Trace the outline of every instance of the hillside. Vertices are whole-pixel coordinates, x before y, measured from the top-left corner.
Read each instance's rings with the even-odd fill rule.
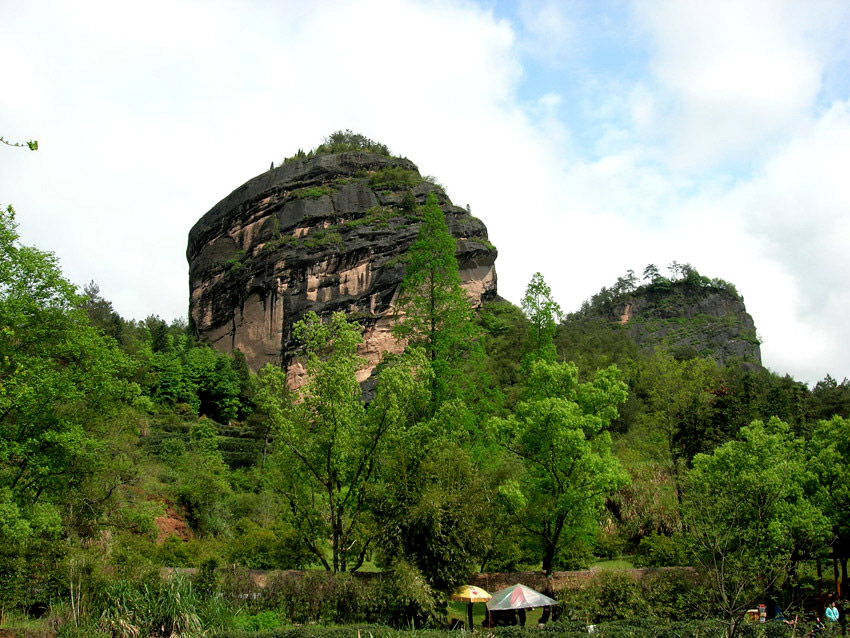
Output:
[[[636,286],[633,276],[620,278],[613,288],[600,291],[577,312],[568,316],[564,323],[567,330],[582,324],[600,324],[613,333],[624,333],[643,351],[650,351],[661,346],[678,357],[689,358],[696,356],[711,357],[722,365],[734,361],[761,366],[760,344],[753,319],[747,311],[743,299],[732,284],[721,280],[704,277],[689,265],[684,265],[683,272],[673,279],[657,276],[646,285]]]

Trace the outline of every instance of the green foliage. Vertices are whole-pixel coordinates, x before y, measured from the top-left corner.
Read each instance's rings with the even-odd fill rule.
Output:
[[[461,394],[464,380],[463,365],[480,354],[479,345],[480,333],[472,318],[472,309],[461,286],[455,254],[456,241],[447,228],[444,214],[433,194],[429,194],[423,207],[422,222],[417,239],[408,251],[405,277],[401,285],[397,306],[401,318],[394,328],[395,337],[423,347],[433,370],[431,396],[434,409],[442,403]]]
[[[25,147],[32,151],[37,151],[39,147],[38,140],[30,140],[24,143],[11,142],[11,141],[5,139],[4,137],[0,136],[0,142],[8,146],[17,147]]]
[[[122,638],[133,638],[137,636],[166,637],[178,635],[188,638],[203,636],[202,622],[199,612],[201,602],[189,579],[177,576],[163,583],[141,585],[124,581],[117,581],[107,588],[99,605],[102,610],[100,624],[102,629]]]
[[[597,630],[604,634],[608,629],[613,630],[616,622],[628,623],[635,628],[637,623],[645,623],[654,630],[672,621],[695,620],[703,617],[697,604],[705,595],[704,587],[695,573],[678,570],[669,570],[639,578],[624,572],[600,572],[577,586],[558,591],[556,597],[561,603],[561,619],[558,624],[566,624],[571,621],[597,625]],[[652,633],[632,635],[657,635]]]
[[[263,244],[262,251],[273,251],[279,248],[293,245],[297,245],[301,243],[301,239],[292,235],[279,235]]]
[[[241,631],[248,631],[253,632],[273,630],[281,626],[282,622],[277,613],[268,610],[252,614],[240,613],[233,620],[234,629]]]
[[[345,221],[344,225],[348,227],[354,227],[366,225],[381,228],[388,228],[390,221],[400,218],[398,211],[388,207],[377,205],[366,210],[362,216],[350,219]]]
[[[313,562],[311,554],[306,550],[296,529],[285,521],[281,521],[269,528],[262,527],[252,521],[243,519],[233,527],[237,535],[229,544],[227,550],[227,563],[254,569],[302,569]]]
[[[318,248],[330,246],[341,246],[343,243],[342,236],[337,232],[326,229],[319,229],[312,232],[303,239],[303,245],[308,248]]]
[[[403,561],[398,561],[394,566],[389,580],[386,584],[392,593],[388,596],[387,605],[387,622],[392,626],[409,628],[445,625],[445,601],[440,599],[429,585],[421,573],[414,567]]]
[[[345,131],[339,130],[324,138],[322,144],[307,153],[300,149],[295,155],[284,159],[284,163],[300,159],[305,159],[318,155],[339,153],[353,151],[364,151],[390,157],[390,152],[386,145],[372,140],[362,135],[347,129]]]
[[[607,428],[617,415],[617,405],[626,400],[626,385],[619,380],[619,371],[614,367],[598,371],[591,382],[579,383],[577,370],[573,364],[536,360],[531,362],[525,395],[508,418],[493,419],[492,426],[501,445],[523,463],[525,472],[509,497],[514,503],[514,513],[536,544],[546,573],[551,573],[558,555],[566,547],[592,543],[599,514],[608,495],[628,482],[628,478],[611,452],[611,439]]]
[[[404,168],[400,166],[392,166],[373,172],[369,178],[369,183],[372,188],[379,190],[398,190],[404,188],[410,189],[419,185],[424,180],[416,171]]]
[[[326,569],[338,572],[359,567],[369,546],[370,534],[365,520],[367,488],[376,480],[378,463],[383,450],[417,405],[423,390],[421,369],[425,361],[416,350],[398,359],[382,371],[375,399],[367,411],[355,376],[363,361],[355,352],[362,340],[357,327],[348,323],[343,313],[336,313],[326,325],[314,313],[310,313],[294,327],[294,335],[304,344],[309,381],[292,398],[287,389],[285,373],[279,368],[268,365],[261,370],[258,401],[274,424],[278,449],[277,462],[283,470],[278,475],[281,489],[297,518],[302,539]],[[326,559],[322,541],[331,538],[331,562]]]
[[[634,557],[635,565],[639,567],[651,567],[678,566],[686,564],[688,560],[685,550],[678,538],[656,533],[653,533],[641,539]]]
[[[406,190],[400,205],[401,209],[406,212],[411,213],[415,211],[418,205],[414,194],[411,189]]]
[[[597,314],[610,314],[616,304],[626,302],[631,296],[643,293],[666,293],[672,290],[674,286],[684,286],[688,289],[709,292],[716,291],[725,292],[742,301],[741,297],[734,285],[720,278],[711,279],[701,275],[690,263],[680,264],[674,260],[667,269],[672,274],[669,278],[662,276],[655,264],[650,264],[643,270],[643,285],[638,286],[638,279],[633,270],[627,271],[626,275],[619,277],[611,288],[604,287],[589,300],[584,302],[580,310],[572,314],[571,318],[583,318]]]
[[[529,321],[521,309],[506,301],[485,303],[477,317],[484,334],[483,343],[487,358],[487,371],[494,382],[506,394],[508,402],[511,406],[518,397],[524,377],[521,365],[522,361],[518,354],[525,351],[528,338]]]
[[[541,273],[536,272],[527,287],[522,302],[522,308],[529,321],[528,353],[535,358],[540,358],[551,361],[557,357],[554,341],[556,327],[562,316],[561,308],[552,298],[551,290],[545,281]]]
[[[475,568],[475,562],[487,533],[490,509],[481,497],[492,488],[476,470],[463,450],[443,439],[428,448],[418,463],[410,462],[415,451],[397,448],[397,455],[387,466],[393,479],[384,486],[375,519],[379,530],[379,554],[384,562],[394,565],[405,563],[418,571],[428,585],[438,591],[447,592],[466,581]]]
[[[840,383],[828,374],[824,379],[815,384],[811,393],[810,407],[811,415],[814,420],[827,420],[835,416],[850,417],[850,380],[845,379]]]
[[[133,366],[111,340],[92,328],[74,286],[64,279],[53,255],[19,244],[13,208],[0,209],[0,513],[0,539],[5,543],[22,542],[33,536],[49,537],[60,532],[62,502],[87,483],[89,476],[105,466],[106,440],[101,436],[111,418],[117,418],[124,406],[138,396],[139,387],[127,381]]]
[[[715,449],[710,455],[700,454],[693,459],[693,468],[688,476],[682,508],[686,533],[684,539],[691,558],[710,578],[713,604],[729,619],[734,619],[763,596],[765,591],[781,581],[789,572],[793,555],[808,552],[826,539],[829,529],[827,520],[805,488],[812,479],[812,471],[808,466],[802,442],[792,436],[789,427],[778,419],[771,419],[767,424],[757,421],[742,429],[738,440],[730,441]]]
[[[324,196],[329,195],[334,191],[330,186],[318,186],[316,187],[308,187],[297,189],[291,192],[290,195],[298,199],[318,199]]]

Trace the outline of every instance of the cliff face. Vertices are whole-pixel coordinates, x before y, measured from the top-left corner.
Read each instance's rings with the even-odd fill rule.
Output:
[[[710,285],[695,285],[685,282],[676,282],[664,287],[644,287],[597,307],[582,312],[582,319],[593,318],[602,319],[614,329],[624,330],[641,348],[649,350],[656,347],[663,347],[672,352],[690,356],[710,356],[723,365],[732,360],[761,365],[760,347],[754,323],[739,295],[732,290]]]
[[[287,366],[293,384],[303,372],[293,357],[297,345],[292,338],[292,326],[310,310],[322,315],[343,310],[362,325],[365,342],[360,351],[372,364],[360,374],[364,380],[384,352],[402,349],[392,336],[393,307],[404,272],[403,254],[417,237],[419,222],[416,204],[422,204],[428,192],[435,192],[452,233],[458,240],[456,254],[464,287],[474,306],[496,296],[495,249],[488,241],[485,225],[463,209],[453,205],[441,188],[420,177],[417,167],[408,160],[361,152],[349,152],[288,162],[243,184],[215,206],[190,229],[187,253],[190,275],[190,315],[197,337],[221,351],[241,350],[254,371],[269,361]]]

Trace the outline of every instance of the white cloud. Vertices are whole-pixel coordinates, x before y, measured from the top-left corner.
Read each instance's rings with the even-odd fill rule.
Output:
[[[516,302],[534,271],[542,271],[567,311],[629,269],[679,260],[738,284],[764,338],[765,364],[814,382],[828,371],[838,378],[850,374],[850,351],[842,333],[850,302],[842,284],[848,265],[848,191],[843,178],[850,161],[850,118],[845,101],[819,112],[822,70],[835,63],[841,5],[822,3],[635,3],[642,33],[653,42],[650,77],[615,78],[589,69],[578,86],[554,85],[531,99],[521,95],[527,42],[516,35],[515,26],[467,2],[352,0],[309,4],[154,3],[132,11],[117,3],[10,5],[0,9],[8,35],[0,43],[0,70],[18,90],[0,105],[1,134],[20,139],[39,138],[43,150],[0,152],[0,195],[16,206],[25,242],[56,251],[67,275],[80,284],[94,278],[124,316],[184,316],[188,298],[185,246],[188,229],[222,197],[295,149],[312,147],[335,128],[351,128],[387,144],[445,183],[453,200],[484,220],[499,251],[500,294]],[[544,2],[536,14],[525,4],[523,33],[546,37],[545,14],[557,10],[547,54],[555,58],[584,45],[562,6]],[[707,168],[743,158],[753,169],[753,178]]]
[[[770,150],[771,144],[805,122],[821,89],[821,78],[828,61],[829,44],[823,41],[831,26],[847,9],[836,2],[732,1],[662,0],[654,3],[637,2],[633,4],[638,23],[646,29],[654,44],[651,67],[660,95],[666,101],[666,108],[659,110],[657,125],[667,129],[673,163],[682,168],[705,167],[743,155],[745,160]]]
[[[518,12],[524,35],[522,42],[523,49],[553,67],[562,67],[574,49],[578,40],[577,25],[568,11],[575,7],[556,0],[520,0],[518,8]]]

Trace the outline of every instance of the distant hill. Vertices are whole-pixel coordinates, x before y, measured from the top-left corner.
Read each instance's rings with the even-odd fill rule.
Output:
[[[753,319],[747,311],[743,299],[732,284],[723,280],[704,277],[688,264],[673,264],[674,278],[661,277],[653,266],[646,275],[650,282],[638,287],[633,273],[619,279],[611,289],[604,288],[577,312],[568,315],[564,323],[566,328],[575,328],[582,324],[595,324],[611,332],[627,335],[641,351],[662,347],[679,357],[708,356],[723,364],[734,361],[761,366],[760,344]]]

